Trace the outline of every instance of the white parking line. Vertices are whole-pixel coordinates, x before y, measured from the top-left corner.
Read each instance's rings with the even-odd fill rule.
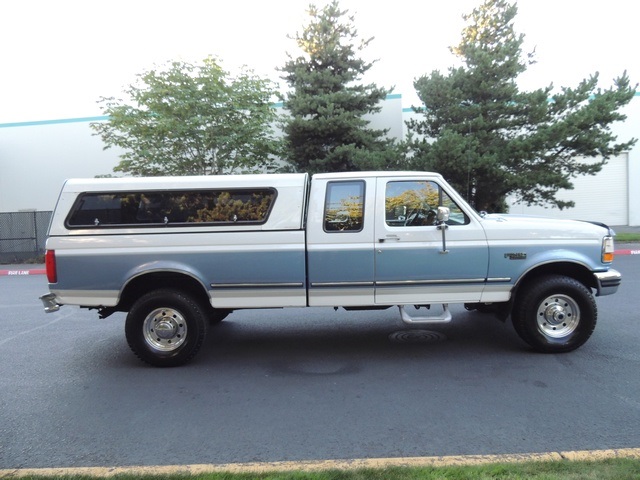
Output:
[[[10,337],[7,337],[1,340],[0,341],[0,346],[1,346],[10,342],[21,336],[46,328],[54,324],[63,319],[73,315],[74,312],[70,310],[64,313],[62,312],[57,312],[53,315],[55,316],[51,321],[42,324],[36,327],[26,330],[20,332]]]

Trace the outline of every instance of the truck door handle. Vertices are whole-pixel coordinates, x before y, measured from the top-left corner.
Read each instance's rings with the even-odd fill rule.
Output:
[[[383,238],[379,238],[379,242],[381,243],[390,242],[396,242],[400,241],[400,237],[399,237],[395,235],[390,235]]]

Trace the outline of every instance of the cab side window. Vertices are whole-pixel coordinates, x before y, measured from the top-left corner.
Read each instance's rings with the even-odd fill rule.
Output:
[[[363,181],[348,181],[344,182],[329,182],[327,186],[324,213],[324,230],[327,232],[357,232],[362,230],[364,217],[364,205],[365,185]]]
[[[453,200],[436,182],[428,181],[410,180],[412,181],[394,181],[387,183],[385,198],[385,218],[388,226],[426,226],[437,225],[437,210],[439,206],[449,207],[451,213],[448,225],[460,225],[469,223],[469,219]]]

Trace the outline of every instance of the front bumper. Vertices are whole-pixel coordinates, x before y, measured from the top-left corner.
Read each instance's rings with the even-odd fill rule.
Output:
[[[613,269],[611,269],[606,272],[598,272],[594,273],[597,285],[597,296],[609,295],[615,293],[621,283],[622,276],[621,273]]]
[[[48,293],[39,297],[43,304],[45,313],[51,313],[56,312],[60,309],[61,305],[57,301],[56,295],[53,293]]]

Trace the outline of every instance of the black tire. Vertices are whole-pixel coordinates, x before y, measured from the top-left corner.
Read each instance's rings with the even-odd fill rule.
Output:
[[[203,308],[191,295],[180,291],[169,289],[161,289],[146,294],[134,303],[127,316],[125,326],[125,332],[128,344],[133,352],[143,361],[154,366],[163,367],[172,367],[185,364],[193,358],[201,347],[206,335],[207,317]]]
[[[515,330],[522,339],[537,351],[547,353],[561,353],[575,350],[586,342],[594,331],[597,320],[597,307],[591,291],[575,279],[560,275],[547,275],[536,279],[520,287],[512,313],[512,320]]]

